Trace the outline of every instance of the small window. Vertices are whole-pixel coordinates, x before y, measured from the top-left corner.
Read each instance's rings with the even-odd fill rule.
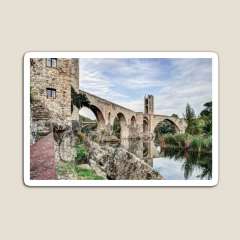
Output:
[[[51,98],[55,99],[56,97],[56,89],[51,88],[47,88],[47,98]]]
[[[57,66],[57,58],[47,58],[47,62],[45,63],[47,63],[47,67],[51,67],[56,68]]]

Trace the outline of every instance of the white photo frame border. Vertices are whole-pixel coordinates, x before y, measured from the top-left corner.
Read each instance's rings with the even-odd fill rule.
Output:
[[[24,96],[23,100],[24,108],[24,114],[23,118],[24,122],[24,132],[23,136],[24,141],[23,178],[25,186],[40,186],[63,187],[69,186],[70,187],[77,186],[88,187],[107,186],[116,187],[114,186],[123,187],[148,187],[171,186],[215,186],[218,184],[219,174],[219,102],[219,88],[218,55],[214,52],[27,52],[24,56]],[[34,180],[30,179],[30,58],[208,58],[212,59],[212,93],[213,111],[212,119],[213,123],[212,136],[212,179],[208,180]]]

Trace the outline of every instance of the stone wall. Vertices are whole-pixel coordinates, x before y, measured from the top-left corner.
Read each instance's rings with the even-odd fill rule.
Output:
[[[47,109],[51,112],[51,117],[52,121],[59,122],[63,121],[67,124],[70,125],[73,117],[71,111],[71,86],[78,90],[79,84],[79,68],[78,59],[69,59],[61,58],[57,59],[57,67],[47,67],[47,59],[39,58],[37,59],[31,59],[31,94],[34,99],[39,101],[45,105]],[[52,89],[56,89],[56,97],[47,97],[47,90],[48,88]],[[76,108],[73,116],[76,118]]]
[[[55,160],[62,160],[69,161],[74,160],[75,154],[74,147],[74,135],[72,129],[72,121],[79,121],[79,111],[74,105],[72,112],[71,99],[71,87],[77,92],[79,91],[79,59],[72,59],[60,58],[56,59],[57,63],[51,66],[47,63],[47,59],[43,58],[38,58],[36,59],[31,59],[31,83],[31,144],[37,143],[37,141],[50,133],[53,133],[54,139],[54,150]],[[47,95],[47,89],[56,89],[56,94],[54,97]]]

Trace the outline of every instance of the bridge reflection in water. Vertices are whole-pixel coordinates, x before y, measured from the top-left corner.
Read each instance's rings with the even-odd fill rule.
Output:
[[[121,139],[121,146],[138,157],[143,160],[150,165],[157,171],[167,180],[186,180],[188,179],[193,180],[206,179],[211,179],[212,175],[212,157],[211,153],[207,153],[187,152],[183,150],[179,149],[161,149],[159,145],[155,144],[153,140],[149,140],[145,141],[143,140]],[[118,145],[114,147],[119,147]]]

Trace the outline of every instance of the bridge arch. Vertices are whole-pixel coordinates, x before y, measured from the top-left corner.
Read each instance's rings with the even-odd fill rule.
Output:
[[[135,116],[134,115],[130,118],[129,125],[129,138],[136,138],[137,136],[137,121]]]
[[[143,135],[148,135],[149,131],[149,119],[145,116],[143,119]]]
[[[89,105],[91,106],[84,106],[84,108],[86,108],[90,110],[91,110],[91,112],[95,115],[96,119],[98,129],[99,128],[104,128],[105,124],[105,121],[104,116],[102,112],[98,107],[94,105]],[[80,114],[82,107],[79,111],[79,115]]]
[[[133,115],[131,118],[130,122],[131,126],[132,127],[136,127],[136,117]]]
[[[108,124],[111,124],[111,112],[109,112],[108,115]]]
[[[154,136],[157,137],[162,134],[169,133],[175,134],[176,133],[181,133],[180,128],[176,122],[168,118],[163,118],[165,119],[162,119],[156,123],[153,129]],[[161,131],[163,132],[160,132]]]
[[[118,112],[115,117],[114,120],[114,124],[116,124],[116,121],[120,129],[118,129],[120,132],[118,137],[122,138],[120,139],[128,138],[129,133],[128,132],[127,120],[125,116],[122,112]]]

